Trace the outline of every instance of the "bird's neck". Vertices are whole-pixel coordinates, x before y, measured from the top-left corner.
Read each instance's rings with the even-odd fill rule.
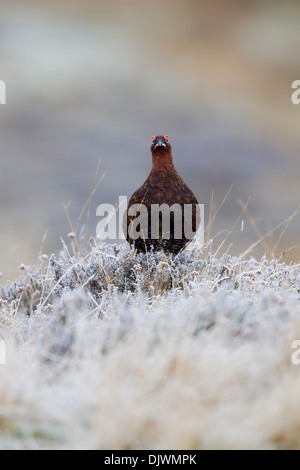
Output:
[[[170,152],[158,152],[156,153],[152,153],[152,172],[163,171],[176,172],[173,162],[172,153]]]

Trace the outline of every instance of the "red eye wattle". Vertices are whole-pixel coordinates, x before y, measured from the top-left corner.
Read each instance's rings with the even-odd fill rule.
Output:
[[[164,138],[166,140],[168,140],[168,135],[165,135]]]
[[[153,142],[156,138],[155,136],[152,136],[152,137]]]

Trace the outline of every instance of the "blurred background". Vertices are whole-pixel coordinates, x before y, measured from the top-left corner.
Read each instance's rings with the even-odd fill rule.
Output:
[[[90,194],[98,162],[101,157],[100,174],[106,173],[92,201],[89,233],[94,235],[97,223],[96,208],[101,203],[115,203],[120,195],[131,195],[145,180],[151,167],[150,145],[152,134],[168,134],[173,147],[174,160],[179,173],[205,206],[207,217],[213,190],[215,205],[219,206],[232,184],[233,189],[217,217],[212,233],[231,228],[241,212],[238,200],[247,201],[250,195],[249,211],[253,219],[246,215],[244,233],[233,235],[231,253],[238,253],[258,238],[258,231],[265,233],[292,214],[300,202],[299,188],[300,170],[300,107],[291,103],[291,83],[300,77],[299,49],[300,45],[300,1],[252,0],[205,1],[201,0],[98,0],[66,0],[22,1],[0,0],[0,77],[7,85],[7,106],[0,105],[0,270],[4,280],[16,276],[18,265],[35,263],[44,233],[49,230],[42,252],[58,251],[61,246],[60,236],[66,239],[70,229],[62,204],[71,201],[69,212],[74,225]],[[291,222],[280,244],[286,261],[300,261],[299,237],[300,221],[300,215]],[[268,245],[277,243],[275,235]]]

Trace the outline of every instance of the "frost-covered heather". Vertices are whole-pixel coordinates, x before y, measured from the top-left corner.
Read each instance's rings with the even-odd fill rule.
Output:
[[[202,248],[195,243],[185,252],[174,258],[161,254],[137,255],[125,245],[90,246],[89,251],[75,249],[74,239],[72,247],[65,247],[59,257],[41,257],[35,270],[22,265],[20,279],[0,289],[0,332],[6,343],[8,364],[0,366],[0,448],[23,448],[164,449],[259,448],[300,449],[300,366],[291,364],[292,342],[300,338],[300,266],[286,265],[275,259],[246,260],[225,255],[219,259],[213,256],[212,243]]]

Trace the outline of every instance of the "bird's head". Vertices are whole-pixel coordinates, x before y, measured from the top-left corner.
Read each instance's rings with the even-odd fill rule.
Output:
[[[152,143],[151,150],[153,154],[170,153],[171,151],[171,144],[170,146],[168,135],[159,135],[157,136],[153,136],[152,139]]]

